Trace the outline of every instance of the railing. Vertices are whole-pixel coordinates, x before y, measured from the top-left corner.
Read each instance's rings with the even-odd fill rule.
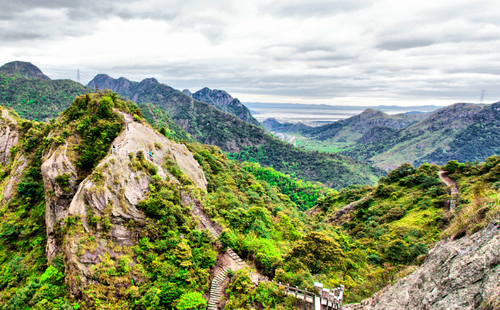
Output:
[[[314,291],[308,291],[306,287],[303,291],[296,286],[294,287],[287,284],[286,285],[279,282],[278,285],[284,288],[287,295],[291,295],[301,300],[314,304],[314,309],[321,309],[325,310],[336,309],[342,309],[343,297],[344,291],[344,287],[342,284],[340,287],[333,289],[327,289],[322,287],[324,286],[320,283],[314,283]]]

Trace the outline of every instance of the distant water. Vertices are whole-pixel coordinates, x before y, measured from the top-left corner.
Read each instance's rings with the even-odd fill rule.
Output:
[[[281,122],[285,122],[296,123],[300,122],[312,126],[318,126],[330,123],[357,115],[363,112],[367,107],[357,107],[347,108],[344,106],[340,109],[333,107],[331,109],[319,108],[297,108],[286,106],[282,108],[274,106],[269,108],[257,107],[252,106],[250,111],[258,113],[252,113],[255,118],[260,122],[261,122],[269,118],[274,118]],[[434,109],[421,109],[424,111],[420,111],[415,107],[409,107],[406,109],[403,107],[395,107],[393,110],[388,107],[383,109],[378,109],[375,106],[374,109],[380,110],[390,115],[411,112],[426,112],[430,110],[435,110],[441,107],[437,107]]]

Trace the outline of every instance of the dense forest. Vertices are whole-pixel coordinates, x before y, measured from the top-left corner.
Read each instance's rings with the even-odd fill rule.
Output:
[[[321,153],[317,151],[309,151],[300,149],[280,140],[275,139],[261,145],[248,147],[238,153],[229,154],[230,159],[260,163],[261,165],[270,166],[279,171],[305,180],[315,180],[335,189],[340,189],[351,184],[374,184],[378,178],[386,174],[385,171],[378,168],[368,166],[363,162],[359,161],[343,156],[337,154]]]

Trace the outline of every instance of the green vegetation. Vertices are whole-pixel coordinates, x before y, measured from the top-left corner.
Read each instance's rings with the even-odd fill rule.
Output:
[[[66,151],[70,156],[71,160],[80,171],[80,180],[87,176],[100,160],[105,157],[109,150],[112,142],[120,133],[124,128],[124,122],[122,114],[113,111],[116,109],[133,114],[141,115],[139,108],[132,102],[119,100],[117,95],[108,91],[103,91],[100,93],[91,95],[91,94],[82,95],[76,98],[71,106],[61,114],[59,118],[53,122],[52,129],[53,134],[51,138],[43,138],[49,145],[56,146],[66,143],[67,145]]]
[[[316,151],[307,151],[299,149],[283,141],[276,139],[260,145],[248,147],[238,153],[233,153],[229,154],[229,158],[241,161],[257,162],[265,166],[269,166],[283,173],[305,180],[314,180],[336,189],[340,189],[351,184],[374,184],[379,177],[386,175],[383,170],[369,166],[365,163],[336,154],[332,154],[320,153]]]
[[[0,74],[0,105],[12,108],[22,117],[30,120],[47,121],[58,116],[63,111],[70,106],[76,96],[87,93],[92,90],[91,89],[70,80],[54,80],[30,79],[8,76]]]
[[[20,135],[19,143],[11,158],[9,165],[1,168],[0,179],[3,189],[12,179],[17,177],[15,171],[23,161],[21,157],[25,158],[27,162],[20,179],[18,186],[14,188],[9,200],[2,203],[0,210],[0,261],[0,303],[3,309],[73,309],[71,303],[67,296],[64,284],[64,265],[61,258],[54,259],[52,265],[48,266],[46,257],[45,248],[47,240],[45,224],[45,204],[42,175],[40,169],[42,162],[43,151],[48,145],[44,138],[48,135],[51,128],[49,124],[21,120],[13,111],[8,112],[17,121],[17,125]],[[3,191],[2,199],[7,198]]]
[[[297,178],[293,178],[289,175],[284,174],[269,167],[261,167],[260,164],[247,162],[243,162],[242,167],[247,171],[254,175],[257,179],[265,181],[272,186],[276,186],[284,194],[290,197],[290,198],[300,209],[304,211],[315,206],[316,206],[318,198],[333,190],[326,187],[320,183],[316,183],[306,182]]]
[[[115,258],[107,257],[94,267],[92,276],[97,282],[86,287],[83,300],[86,308],[123,309],[199,309],[207,304],[201,297],[200,293],[208,289],[209,270],[215,263],[217,253],[212,239],[208,231],[201,231],[196,229],[196,224],[191,218],[189,206],[181,205],[181,188],[173,181],[166,181],[155,175],[149,187],[149,192],[147,198],[139,202],[138,208],[144,211],[148,217],[142,229],[136,228],[139,234],[137,245],[130,248],[122,248],[123,254]],[[115,283],[120,283],[119,290],[114,287]],[[128,223],[129,227],[134,228],[135,223]],[[133,260],[136,264],[130,265]],[[122,284],[129,283],[128,287]]]
[[[327,186],[339,189],[350,184],[374,184],[379,177],[386,173],[382,170],[370,167],[367,163],[355,160],[339,155],[305,151],[283,142],[267,133],[261,128],[248,123],[229,113],[225,113],[210,104],[196,100],[166,85],[158,83],[155,79],[145,79],[139,83],[123,79],[117,80],[105,75],[97,75],[89,85],[97,84],[101,87],[114,88],[120,91],[120,95],[134,99],[138,104],[150,103],[166,113],[195,140],[204,144],[216,145],[229,154],[230,158],[245,161],[257,162],[264,166],[270,166],[283,173],[294,175],[304,180],[314,182],[321,182]],[[159,118],[153,109],[151,117],[146,110],[145,116],[154,128]],[[118,87],[124,80],[130,85],[126,88]],[[176,133],[175,128],[170,129]]]
[[[63,252],[48,263],[45,251],[47,240],[45,218],[46,203],[55,194],[44,190],[41,168],[42,162],[49,151],[59,152],[63,150],[77,169],[76,184],[72,184],[72,174],[60,172],[54,181],[65,191],[71,192],[87,176],[96,186],[92,190],[97,194],[102,188],[106,175],[98,164],[109,152],[110,145],[125,127],[122,111],[135,116],[136,121],[143,122],[141,109],[132,102],[120,100],[115,93],[105,92],[78,96],[68,109],[50,123],[23,120],[14,112],[8,112],[16,123],[2,118],[3,126],[12,126],[19,134],[19,143],[10,149],[10,160],[0,167],[2,201],[0,212],[0,307],[5,310],[32,309],[205,309],[204,297],[219,253],[230,247],[254,266],[259,273],[280,282],[312,290],[313,282],[321,282],[328,288],[346,285],[345,302],[357,302],[414,271],[423,261],[429,249],[443,237],[459,238],[482,228],[499,216],[500,156],[489,157],[484,163],[450,161],[442,167],[425,163],[416,168],[406,162],[380,179],[375,186],[349,184],[347,178],[335,181],[339,191],[294,177],[313,172],[305,168],[315,165],[332,168],[319,176],[365,173],[362,163],[339,156],[300,151],[285,143],[265,144],[238,154],[239,159],[268,160],[281,157],[281,169],[289,171],[291,176],[253,162],[237,162],[217,147],[193,142],[184,142],[203,170],[208,181],[207,192],[196,188],[174,159],[166,155],[164,167],[178,180],[160,178],[158,168],[144,158],[144,153],[129,154],[131,171],[148,175],[141,200],[136,207],[147,216],[143,222],[127,220],[120,224],[133,234],[133,245],[119,246],[108,238],[117,224],[109,215],[114,212],[112,203],[104,203],[100,214],[95,214],[87,204],[86,216],[68,216],[54,226],[54,236],[59,247],[75,241],[78,256],[103,250],[99,238],[107,240],[106,247],[94,264],[88,264],[88,283],[78,278]],[[226,309],[292,309],[296,301],[273,282],[260,282],[258,286],[253,285],[248,269],[229,274],[231,283],[225,293]],[[190,205],[187,201],[200,206],[223,230],[219,238],[222,248],[218,248],[209,231],[198,229],[198,221],[193,218]],[[442,168],[458,183],[457,212],[449,212],[446,207],[450,197],[448,189],[437,175]],[[172,139],[182,138],[184,134],[173,126],[169,128]],[[160,129],[172,125],[167,118],[161,118]],[[82,290],[77,294],[68,290],[74,284]],[[148,108],[150,120],[160,114]],[[351,177],[367,180],[367,174]],[[150,147],[162,149],[162,145],[157,143]],[[116,196],[124,198],[124,191]]]
[[[162,110],[151,104],[148,103],[139,105],[141,111],[143,116],[150,125],[157,130],[166,137],[175,141],[183,141],[192,142],[194,141],[190,134],[183,130]]]
[[[485,227],[500,214],[500,156],[496,155],[488,158],[482,163],[458,163],[458,161],[449,161],[443,168],[456,182],[461,194],[457,211],[457,215],[445,232],[444,236],[452,236],[455,238],[459,238],[465,235],[474,233]]]

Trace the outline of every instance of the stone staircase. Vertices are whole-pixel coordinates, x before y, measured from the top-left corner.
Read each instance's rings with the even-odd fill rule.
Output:
[[[229,267],[224,267],[223,270],[214,277],[211,283],[210,290],[208,305],[208,310],[213,310],[217,309],[217,305],[220,300],[221,296],[221,283],[225,280],[230,269]],[[220,234],[215,228],[216,224],[211,222],[198,206],[194,205],[193,204],[192,209],[193,213],[197,216],[200,221],[210,232],[215,238],[219,238]],[[228,247],[227,252],[230,257],[235,261],[239,268],[246,266],[246,264],[232,249]],[[221,247],[221,243],[217,239],[216,244]]]
[[[221,287],[222,283],[225,279],[230,269],[226,267],[224,267],[223,271],[218,274],[218,275],[214,277],[211,283],[210,294],[210,296],[207,309],[210,310],[216,310],[217,308],[217,304],[219,301],[221,297]]]

